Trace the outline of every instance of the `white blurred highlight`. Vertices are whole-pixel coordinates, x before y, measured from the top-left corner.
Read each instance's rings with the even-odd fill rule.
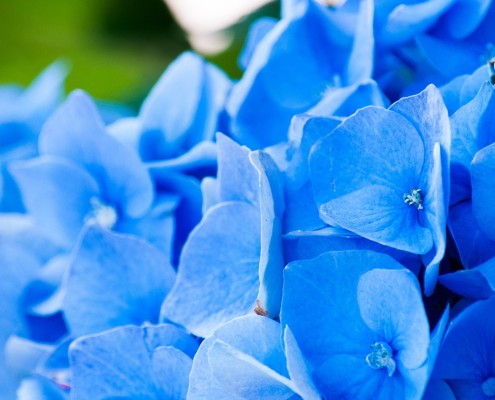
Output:
[[[229,45],[232,39],[224,30],[245,16],[271,1],[272,0],[165,0],[170,9],[174,14],[178,22],[188,34],[192,46],[199,52],[211,54],[221,51]]]

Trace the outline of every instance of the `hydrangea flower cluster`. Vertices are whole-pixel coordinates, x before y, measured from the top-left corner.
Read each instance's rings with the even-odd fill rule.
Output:
[[[137,115],[109,118],[87,93],[77,89],[64,98],[65,65],[55,62],[27,88],[0,86],[0,400],[158,399],[489,399],[495,397],[495,172],[495,0],[334,1],[283,0],[281,19],[261,19],[253,24],[239,60],[244,75],[236,83],[199,55],[187,51],[172,63],[148,95]]]

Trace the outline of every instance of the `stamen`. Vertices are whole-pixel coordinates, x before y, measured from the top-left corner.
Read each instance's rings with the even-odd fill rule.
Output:
[[[386,343],[380,342],[376,342],[370,346],[372,350],[371,353],[366,356],[366,361],[369,366],[374,369],[386,368],[389,378],[394,374],[396,368],[396,364],[392,356],[393,353],[391,347]]]
[[[111,206],[103,203],[97,198],[93,197],[90,201],[92,209],[85,218],[85,222],[93,222],[99,225],[104,228],[108,229],[112,229],[115,225],[118,219],[117,211]]]
[[[417,210],[421,210],[423,209],[422,202],[421,189],[411,189],[410,193],[405,193],[403,196],[404,202],[409,205],[417,205]]]

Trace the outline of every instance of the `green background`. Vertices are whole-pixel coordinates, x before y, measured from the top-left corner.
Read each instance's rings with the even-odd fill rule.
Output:
[[[28,85],[40,71],[55,60],[62,58],[70,62],[71,68],[67,81],[67,89],[83,88],[96,98],[124,102],[136,108],[169,63],[183,51],[189,48],[185,35],[175,22],[164,4],[161,0],[0,0],[0,83],[18,83],[24,86]],[[249,22],[260,15],[278,15],[278,4],[274,3],[264,8],[235,27],[236,39],[233,46],[224,53],[210,58],[233,78],[240,77],[236,62]]]

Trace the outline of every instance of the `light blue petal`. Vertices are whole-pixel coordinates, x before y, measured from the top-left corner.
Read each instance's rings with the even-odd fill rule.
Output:
[[[276,376],[288,378],[286,363],[282,345],[280,324],[266,317],[252,315],[234,319],[219,328],[209,337],[203,341],[194,360],[190,376],[190,385],[188,395],[188,400],[211,398],[222,400],[233,399],[233,394],[215,375],[215,367],[225,367],[217,361],[213,360],[214,354],[210,357],[209,352],[213,345],[219,341],[227,344],[229,348],[237,354],[243,354],[242,359],[238,361],[234,359],[232,362],[238,363],[236,368],[240,368],[240,364],[246,365],[250,363],[250,369],[255,368],[260,365],[264,366],[263,370],[272,376]],[[256,390],[257,382],[251,382],[252,390]],[[222,374],[228,374],[227,370],[223,369]],[[238,380],[244,380],[241,374]],[[242,374],[242,369],[237,371]]]
[[[68,159],[86,169],[99,183],[106,201],[119,206],[124,214],[133,217],[142,216],[152,204],[154,192],[150,176],[136,153],[107,134],[102,121],[94,104],[88,95],[81,91],[75,91],[46,123],[40,136],[39,145],[41,154],[60,156]]]
[[[319,207],[320,217],[328,224],[343,227],[364,237],[395,248],[420,254],[426,253],[433,245],[430,231],[421,224],[421,211],[405,203],[403,196],[415,187],[427,192],[429,188],[417,187],[421,182],[421,172],[425,161],[424,144],[416,129],[408,120],[396,113],[376,107],[367,107],[357,112],[313,147],[310,162],[311,179],[316,202]]]
[[[126,324],[138,324],[157,321],[161,303],[174,283],[175,274],[164,254],[146,242],[135,237],[120,235],[103,230],[96,225],[90,225],[84,233],[74,253],[74,259],[64,285],[66,292],[63,308],[67,322],[74,337]]]
[[[286,325],[284,332],[284,338],[285,352],[287,360],[287,368],[291,379],[297,388],[297,393],[300,394],[303,399],[308,400],[318,400],[321,398],[313,382],[312,383],[311,373],[298,345],[288,325]]]
[[[361,108],[371,105],[382,107],[389,107],[389,101],[382,92],[378,85],[375,81],[366,80],[357,83],[353,85],[340,88],[333,88],[329,89],[321,101],[307,112],[306,114],[323,116],[327,117],[331,115],[344,116],[349,116]]]
[[[407,375],[407,370],[418,368],[424,364],[427,358],[429,343],[429,328],[428,321],[421,297],[421,292],[416,277],[409,271],[405,269],[401,270],[375,269],[363,274],[359,280],[357,292],[357,296],[361,317],[368,327],[385,339],[397,353],[396,359],[406,368],[400,372]],[[420,383],[424,386],[426,382]]]
[[[142,122],[140,152],[145,160],[155,160],[177,156],[182,151],[191,148],[201,141],[212,139],[216,129],[220,112],[223,108],[226,96],[231,84],[226,75],[215,67],[207,63],[202,57],[191,52],[185,52],[174,61],[167,69],[143,103],[139,116]]]
[[[258,172],[249,159],[249,149],[239,145],[231,139],[226,136],[221,134],[217,134],[218,154],[218,170],[217,179],[219,187],[219,196],[222,201],[241,201],[255,205],[259,204],[259,179]]]
[[[51,156],[44,156],[29,161],[17,163],[11,167],[12,173],[20,187],[25,205],[42,232],[44,232],[62,247],[69,248],[73,245],[91,209],[91,198],[101,198],[100,188],[91,175],[70,160]]]
[[[192,365],[192,359],[182,352],[174,347],[168,346],[163,346],[153,350],[151,361],[156,383],[160,390],[160,394],[164,399],[179,400],[185,399],[187,393],[190,373]]]
[[[253,357],[238,350],[222,340],[216,339],[211,345],[208,351],[208,361],[211,368],[213,378],[235,396],[244,399],[253,399],[267,398],[280,400],[291,398],[294,394],[295,388],[293,383],[287,378],[275,372]]]
[[[183,248],[178,271],[177,280],[172,290],[163,303],[161,320],[169,320],[183,326],[192,333],[201,337],[207,337],[219,326],[235,317],[244,315],[253,310],[259,286],[258,276],[260,253],[260,213],[254,206],[240,202],[225,202],[210,208],[199,225],[194,229]]]
[[[261,228],[261,248],[259,270],[260,285],[257,302],[257,306],[261,308],[262,313],[272,318],[278,316],[282,294],[283,270],[285,264],[282,246],[282,223],[284,208],[283,179],[277,167],[269,155],[260,151],[256,151],[250,154],[250,160],[258,171],[259,175]]]

